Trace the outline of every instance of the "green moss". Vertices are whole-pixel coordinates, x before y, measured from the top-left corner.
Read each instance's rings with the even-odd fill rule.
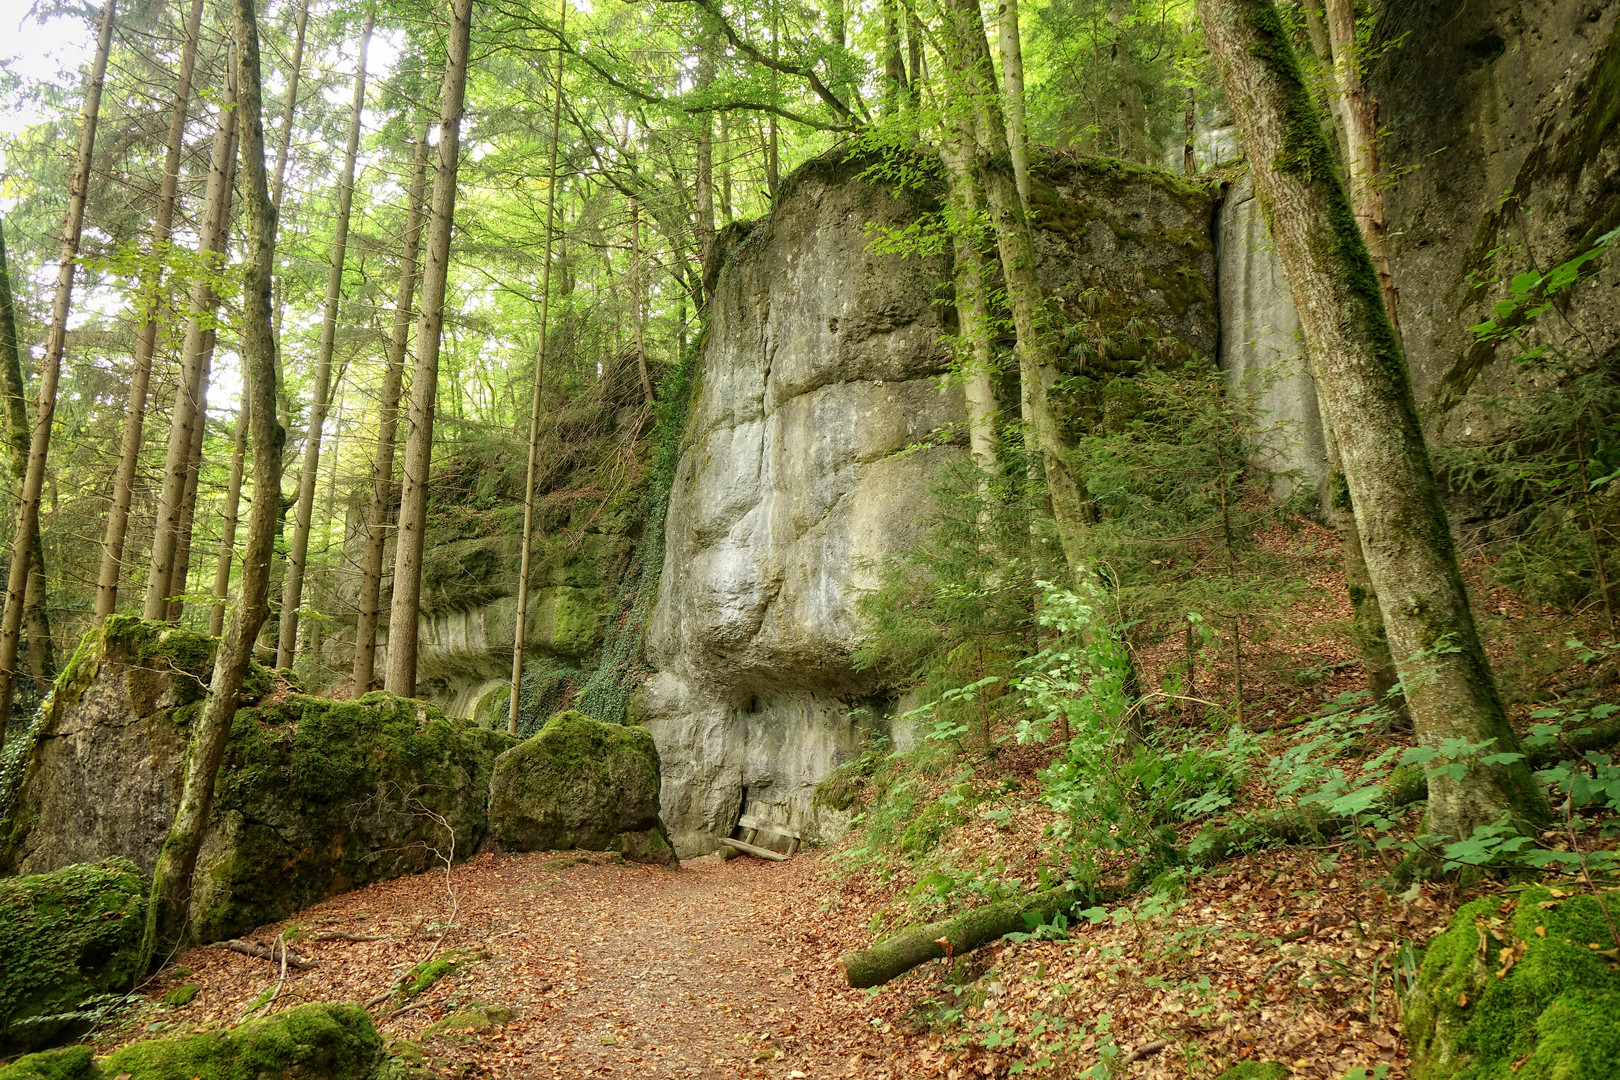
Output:
[[[137,972],[139,946],[144,922],[144,882],[133,864],[121,859],[103,863],[74,865],[50,873],[0,880],[0,1011],[0,1038],[28,1046],[50,1037],[64,1025],[48,1018],[70,1011],[91,996],[129,986]]]
[[[195,999],[201,988],[199,984],[193,983],[187,983],[174,987],[163,998],[163,1004],[173,1007],[183,1007]]]
[[[915,858],[926,854],[939,845],[950,831],[968,820],[967,813],[977,802],[977,795],[972,783],[964,782],[955,786],[946,796],[927,805],[904,830],[898,843],[902,852]]]
[[[1412,1054],[1414,1080],[1603,1080],[1620,1074],[1620,974],[1603,951],[1616,948],[1597,898],[1587,895],[1555,899],[1547,888],[1529,888],[1514,901],[1491,896],[1464,906],[1424,954],[1416,988],[1407,1000],[1405,1027]],[[1508,948],[1518,957],[1502,979],[1496,977]],[[1620,914],[1620,891],[1606,894],[1611,911]]]
[[[401,990],[406,998],[414,998],[425,992],[442,979],[454,974],[463,967],[466,959],[462,954],[452,953],[421,962],[408,973],[402,981]]]
[[[420,1035],[422,1041],[443,1037],[465,1036],[488,1031],[511,1021],[514,1015],[511,1009],[496,1005],[474,1007],[449,1015],[423,1029]]]
[[[88,1046],[74,1046],[25,1056],[0,1068],[0,1080],[100,1080],[102,1073],[94,1064],[92,1049]]]
[[[132,1080],[261,1080],[266,1077],[318,1076],[326,1080],[369,1080],[381,1055],[381,1042],[367,1012],[358,1004],[309,1004],[225,1030],[136,1043],[112,1054],[102,1063],[101,1072],[106,1078],[128,1073]]]
[[[1288,1080],[1292,1073],[1287,1066],[1277,1062],[1251,1060],[1240,1063],[1220,1074],[1217,1080]]]

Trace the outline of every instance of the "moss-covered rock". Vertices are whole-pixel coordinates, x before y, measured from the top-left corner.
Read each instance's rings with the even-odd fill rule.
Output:
[[[75,1046],[28,1055],[0,1068],[0,1080],[100,1080],[102,1074],[94,1063],[92,1049],[87,1046]]]
[[[382,1043],[367,1012],[358,1004],[308,1004],[230,1029],[136,1043],[117,1051],[100,1064],[99,1077],[111,1078],[126,1075],[133,1080],[370,1080],[382,1054]]]
[[[35,722],[13,753],[19,755],[0,783],[0,874],[41,872],[115,856],[126,857],[149,874],[166,834],[182,777],[188,723],[205,692],[212,668],[214,642],[205,635],[116,615],[83,637],[56,681]]]
[[[1465,905],[1424,954],[1416,987],[1407,999],[1404,1026],[1410,1044],[1413,1080],[1606,1080],[1620,1073],[1620,954],[1597,896],[1565,896],[1537,886],[1514,898],[1488,897]],[[1620,916],[1620,891],[1605,896],[1610,912]]]
[[[97,865],[76,865],[49,873],[0,881],[0,1043],[25,1048],[38,1045],[72,1023],[60,1017],[93,995],[128,987],[137,973],[139,945],[144,924],[145,899],[143,879],[130,862],[119,860]]]
[[[583,849],[617,851],[636,861],[672,864],[676,861],[659,817],[660,761],[651,735],[644,729],[600,722],[573,710],[554,715],[536,735],[501,755],[495,764],[489,807],[491,835],[507,850],[526,851]]]
[[[192,919],[199,940],[215,940],[288,915],[319,900],[368,883],[428,869],[443,857],[468,858],[487,834],[485,803],[496,756],[514,743],[510,737],[443,714],[419,702],[378,691],[348,702],[297,695],[270,706],[240,710],[236,717],[218,791],[213,826],[200,855],[193,888]]]

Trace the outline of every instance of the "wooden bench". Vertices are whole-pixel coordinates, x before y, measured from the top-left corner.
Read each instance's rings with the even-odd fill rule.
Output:
[[[795,854],[801,842],[800,834],[753,815],[741,814],[734,832],[746,834],[746,839],[727,837],[721,841],[722,846],[728,846],[744,853],[775,861],[786,861]],[[789,844],[786,854],[755,844],[761,832],[787,839]]]

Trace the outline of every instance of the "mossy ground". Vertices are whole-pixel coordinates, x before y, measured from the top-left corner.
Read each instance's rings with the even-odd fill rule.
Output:
[[[1512,898],[1488,897],[1466,904],[1424,954],[1416,989],[1408,1000],[1405,1027],[1410,1042],[1415,1080],[1596,1080],[1620,1075],[1620,973],[1614,956],[1619,949],[1597,896],[1557,894],[1537,885]],[[1605,895],[1610,915],[1620,915],[1620,891]]]

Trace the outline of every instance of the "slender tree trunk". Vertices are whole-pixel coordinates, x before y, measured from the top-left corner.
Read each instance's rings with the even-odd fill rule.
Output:
[[[241,492],[249,428],[248,397],[244,394],[236,423],[216,564],[213,592],[215,599],[210,612],[209,633],[211,637],[220,637],[223,631],[235,542],[239,519]]]
[[[207,332],[204,354],[194,398],[197,403],[197,421],[193,427],[186,459],[186,474],[181,503],[176,551],[166,592],[171,599],[165,617],[169,622],[178,623],[184,608],[183,596],[188,592],[190,564],[207,412],[207,393],[217,335],[212,328]]]
[[[647,404],[653,404],[654,394],[646,361],[645,342],[645,310],[641,274],[640,217],[640,198],[633,195],[630,199],[632,256],[631,263],[631,279],[632,301],[634,308],[634,345],[639,374]]]
[[[733,199],[731,153],[731,121],[728,113],[721,113],[719,126],[720,158],[719,164],[720,180],[720,214],[722,222],[729,223],[735,218]]]
[[[106,0],[99,21],[96,52],[83,104],[75,170],[70,181],[68,209],[64,220],[59,253],[59,270],[45,352],[41,362],[27,467],[20,493],[4,611],[0,619],[0,745],[4,740],[4,727],[9,714],[32,561],[38,538],[39,516],[63,354],[101,98],[113,32],[116,0]]]
[[[519,726],[529,592],[529,585],[540,440],[540,424],[549,314],[550,270],[556,202],[555,198],[563,73],[563,57],[559,51],[555,80],[551,141],[548,168],[547,211],[543,262],[539,344],[537,349],[535,377],[532,390],[525,489],[524,516],[514,631],[514,646],[509,703],[508,732],[516,735]],[[569,0],[559,2],[559,31],[564,22]],[[709,125],[705,114],[704,127]]]
[[[1025,216],[1029,213],[1030,191],[1028,140],[1025,104],[1025,83],[1019,20],[1018,0],[998,0],[997,41],[1002,69],[1002,84],[1005,107],[1007,142],[1015,181]]]
[[[695,198],[696,219],[694,230],[697,242],[699,260],[706,260],[715,238],[712,115],[703,111],[692,118],[698,126],[695,143]],[[712,88],[715,75],[715,61],[711,46],[706,44],[699,47],[696,88],[701,95]]]
[[[1195,151],[1196,119],[1196,91],[1194,87],[1188,86],[1184,116],[1184,137],[1183,166],[1185,175],[1194,175],[1197,171]]]
[[[296,657],[300,614],[325,418],[329,407],[332,362],[353,198],[355,166],[365,97],[367,53],[375,16],[369,9],[361,34],[343,167],[338,187],[338,205],[316,364],[314,395],[310,410],[295,511],[294,530],[288,550],[281,606],[276,667],[291,668]]]
[[[918,15],[913,0],[905,0],[907,58],[908,62],[908,105],[914,112],[921,107],[923,87],[926,76],[925,55],[921,20]]]
[[[413,372],[388,641],[386,689],[405,698],[415,696],[422,559],[440,345],[454,217],[461,122],[464,106],[473,0],[452,0],[447,66],[441,93],[441,121],[417,342],[417,357]]]
[[[271,302],[271,283],[277,216],[269,195],[265,165],[260,60],[253,0],[235,0],[236,58],[246,240],[241,347],[253,447],[254,487],[238,600],[231,608],[217,654],[208,692],[192,731],[174,821],[158,857],[153,876],[143,947],[144,968],[183,939],[193,871],[209,818],[215,784],[237,708],[237,696],[250,662],[259,627],[268,615],[268,576],[278,511],[283,433],[275,417],[275,373]]]
[[[1489,749],[1462,753],[1463,778],[1438,770],[1429,780],[1428,832],[1450,840],[1469,837],[1475,828],[1509,817],[1526,828],[1545,820],[1549,811],[1524,761],[1486,763],[1486,756],[1518,753],[1519,743],[1507,721],[1476,629],[1400,349],[1386,314],[1382,292],[1285,29],[1270,0],[1197,0],[1207,44],[1221,71],[1228,100],[1245,103],[1237,112],[1240,132],[1300,314],[1326,420],[1336,438],[1372,584],[1376,590],[1420,744],[1438,750],[1451,739]]]
[[[289,160],[291,136],[298,101],[309,11],[309,0],[300,0],[293,47],[289,65],[287,93],[281,123],[274,174],[270,189],[272,204],[278,215],[283,204],[286,171]],[[282,290],[277,294],[273,326],[276,344],[276,391],[281,427],[286,430],[291,428],[291,400],[285,389],[284,364],[280,349],[281,329],[286,293]]]
[[[200,423],[198,395],[209,334],[218,304],[209,278],[223,263],[227,239],[238,107],[233,77],[227,78],[214,144],[205,199],[199,258],[203,268],[192,282],[181,357],[180,373],[173,404],[142,617],[154,621],[166,619],[175,559],[179,545],[184,494],[194,427]]]
[[[1350,197],[1358,225],[1379,281],[1383,302],[1398,344],[1400,340],[1396,289],[1389,255],[1383,199],[1379,178],[1380,168],[1377,123],[1378,103],[1368,91],[1363,80],[1356,42],[1355,15],[1352,0],[1326,0],[1326,21],[1340,106],[1337,113],[1344,128],[1343,136],[1348,165]]]
[[[0,396],[4,397],[5,438],[12,504],[9,508],[14,522],[26,476],[31,442],[26,395],[16,331],[15,309],[11,290],[4,236],[0,232]],[[26,657],[37,692],[41,696],[48,690],[53,671],[53,663],[44,571],[43,545],[36,531],[25,603],[24,626],[27,644]]]
[[[955,293],[962,352],[964,394],[968,410],[970,454],[976,465],[987,474],[996,466],[995,423],[999,409],[993,382],[994,361],[984,260],[977,224],[982,212],[982,200],[971,165],[972,139],[970,131],[957,143],[947,145],[942,155],[945,163],[952,216],[956,218],[952,228],[955,275]]]
[[[898,116],[902,94],[907,85],[906,67],[901,48],[901,37],[898,7],[898,0],[881,0],[884,39],[883,50],[883,72],[881,88],[881,106],[884,117]]]
[[[950,0],[944,9],[946,42],[956,53],[956,78],[973,108],[979,155],[978,167],[991,223],[994,227],[1016,334],[1024,418],[1033,442],[1031,458],[1038,454],[1044,470],[1061,543],[1070,571],[1078,576],[1085,566],[1085,502],[1063,456],[1059,429],[1048,398],[1058,372],[1057,359],[1046,331],[1046,298],[1038,276],[1033,234],[1011,171],[1002,164],[1010,158],[1006,124],[999,106],[993,67],[981,12],[975,0]]]
[[[135,474],[142,445],[145,414],[161,310],[166,307],[169,293],[163,272],[172,232],[184,140],[204,0],[192,0],[172,105],[163,172],[152,233],[152,264],[145,272],[137,294],[149,305],[138,328],[126,404],[124,424],[99,568],[94,620],[98,625],[116,610]]]
[[[408,199],[396,307],[378,413],[378,436],[367,515],[367,540],[358,605],[353,677],[355,695],[370,691],[374,680],[377,618],[393,483],[393,465],[404,362],[413,314],[412,303],[418,275],[418,256],[422,225],[422,210],[429,145],[425,126],[416,141]]]

